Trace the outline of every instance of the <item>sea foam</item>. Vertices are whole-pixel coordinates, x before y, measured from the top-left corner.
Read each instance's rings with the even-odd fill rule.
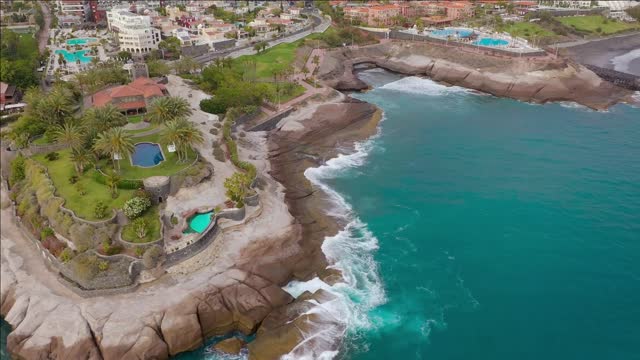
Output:
[[[380,89],[391,90],[430,96],[439,96],[460,93],[469,93],[472,91],[462,87],[456,86],[448,86],[441,84],[429,79],[412,76],[410,77],[406,77],[396,81],[392,82],[380,87]]]
[[[293,281],[283,288],[295,298],[306,291],[314,292],[320,289],[330,292],[336,299],[321,304],[311,301],[315,306],[308,312],[318,315],[329,323],[333,323],[337,326],[328,326],[322,323],[317,326],[311,326],[304,335],[305,339],[282,359],[289,360],[321,359],[326,360],[333,359],[339,352],[332,347],[344,338],[373,326],[367,315],[370,310],[386,301],[383,286],[378,276],[377,265],[372,255],[378,247],[378,241],[363,222],[356,216],[345,198],[327,184],[327,180],[339,176],[350,169],[362,166],[366,161],[367,156],[375,144],[376,135],[369,140],[356,144],[354,153],[342,154],[328,161],[320,167],[307,169],[304,174],[313,184],[323,190],[331,201],[330,215],[344,221],[347,225],[334,236],[327,237],[323,243],[322,250],[332,267],[342,272],[343,281],[330,285],[317,278],[305,282]]]

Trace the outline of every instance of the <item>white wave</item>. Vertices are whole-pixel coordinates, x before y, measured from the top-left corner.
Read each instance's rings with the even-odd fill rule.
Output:
[[[595,111],[590,108],[584,105],[575,102],[569,101],[562,101],[557,103],[559,104],[559,105],[566,108],[575,109],[576,109],[590,112]]]
[[[615,57],[610,60],[614,67],[614,70],[627,73],[630,73],[630,66],[631,62],[639,58],[640,58],[640,49],[634,49],[622,55]]]
[[[457,93],[470,93],[470,90],[457,86],[448,86],[441,84],[429,79],[412,76],[410,77],[406,77],[391,83],[389,83],[379,88],[382,89],[398,91],[421,95],[436,96],[447,95]]]
[[[352,208],[340,194],[326,184],[326,180],[336,177],[350,169],[362,166],[365,162],[368,154],[374,145],[377,135],[367,141],[355,144],[355,151],[349,155],[343,154],[328,161],[320,167],[306,169],[305,176],[315,185],[322,189],[330,198],[332,205],[330,215],[344,219],[347,224],[343,230],[323,241],[322,250],[332,267],[341,270],[343,281],[330,285],[317,278],[305,282],[293,281],[283,288],[295,298],[306,291],[313,292],[322,289],[334,295],[336,299],[320,304],[314,301],[309,301],[315,305],[308,313],[318,315],[327,322],[320,322],[316,327],[313,323],[304,335],[305,339],[288,354],[282,360],[332,359],[339,353],[334,348],[336,343],[343,339],[347,333],[369,328],[373,326],[367,315],[369,310],[385,302],[385,296],[383,286],[378,276],[377,265],[372,254],[378,247],[378,241],[361,220],[353,214]]]

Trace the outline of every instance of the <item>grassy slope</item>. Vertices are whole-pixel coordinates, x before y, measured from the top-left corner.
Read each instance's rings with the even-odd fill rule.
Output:
[[[90,220],[98,220],[94,215],[94,210],[95,204],[101,201],[109,208],[109,217],[112,209],[117,209],[122,207],[125,201],[131,197],[133,190],[127,190],[119,189],[117,198],[113,199],[107,186],[100,184],[93,179],[88,169],[78,182],[86,191],[86,195],[81,195],[77,189],[76,184],[70,184],[69,179],[71,176],[76,174],[74,167],[70,159],[70,150],[64,150],[59,152],[60,156],[59,160],[49,161],[44,158],[45,154],[36,155],[33,158],[48,168],[48,172],[56,188],[56,194],[66,200],[64,206],[72,210],[80,217]]]
[[[135,228],[133,225],[133,221],[129,224],[123,227],[122,232],[122,237],[124,240],[136,243],[144,243],[154,241],[160,239],[160,224],[158,208],[157,206],[153,206],[146,211],[141,218],[144,218],[147,224],[147,234],[143,239],[139,239],[135,232]]]
[[[506,25],[504,30],[513,36],[518,37],[524,38],[528,40],[539,39],[549,37],[553,37],[557,35],[553,32],[544,28],[538,24],[534,23],[526,22],[518,22],[511,25]]]
[[[556,19],[567,26],[572,27],[579,31],[583,31],[593,33],[597,33],[596,29],[601,27],[601,34],[612,34],[634,28],[640,29],[640,25],[621,22],[610,19],[605,24],[605,18],[599,15],[594,15],[590,16],[582,16],[560,17]]]

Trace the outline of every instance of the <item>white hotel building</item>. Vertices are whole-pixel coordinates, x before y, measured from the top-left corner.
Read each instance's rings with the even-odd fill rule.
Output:
[[[107,12],[108,29],[118,34],[117,35],[119,46],[121,51],[127,51],[133,54],[145,53],[158,48],[158,43],[161,41],[160,30],[155,28],[151,24],[151,18],[148,16],[140,15],[130,12],[128,8],[120,7],[111,10]]]

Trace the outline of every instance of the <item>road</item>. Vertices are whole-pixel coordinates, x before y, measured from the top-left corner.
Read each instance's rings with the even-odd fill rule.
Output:
[[[46,2],[42,1],[38,3],[40,3],[43,12],[45,24],[43,29],[40,29],[39,34],[38,32],[39,51],[41,54],[45,51],[47,44],[49,36],[50,28],[52,20],[50,10]]]
[[[314,27],[305,31],[268,42],[267,49],[282,43],[291,43],[314,33],[324,32],[331,24],[331,20],[315,15],[311,14],[315,25]],[[240,49],[222,52],[211,52],[195,58],[194,59],[200,63],[206,64],[217,58],[226,57],[236,58],[245,55],[251,55],[257,52],[253,49],[253,45],[248,46]]]

